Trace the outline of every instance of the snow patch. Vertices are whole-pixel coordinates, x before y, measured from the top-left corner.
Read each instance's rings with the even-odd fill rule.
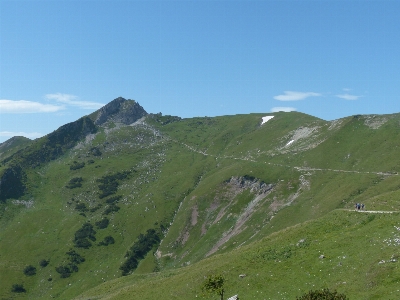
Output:
[[[264,116],[266,117],[262,117],[262,121],[261,125],[262,125],[274,117],[275,116]]]
[[[291,140],[284,146],[286,147],[292,144],[295,140]]]

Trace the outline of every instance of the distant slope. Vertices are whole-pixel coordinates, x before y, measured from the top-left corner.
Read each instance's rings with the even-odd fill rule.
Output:
[[[32,142],[31,140],[22,136],[15,136],[0,144],[0,159],[4,159],[8,157],[27,146]]]

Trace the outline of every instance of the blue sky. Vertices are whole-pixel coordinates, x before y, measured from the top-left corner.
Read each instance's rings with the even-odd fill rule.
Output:
[[[298,1],[115,1],[38,1],[0,0],[0,143],[17,134],[35,138],[51,132],[60,126],[86,115],[119,96],[138,101],[147,112],[169,114],[185,117],[245,114],[253,112],[268,113],[278,110],[295,110],[329,120],[356,114],[384,114],[400,112],[400,70],[400,1]]]

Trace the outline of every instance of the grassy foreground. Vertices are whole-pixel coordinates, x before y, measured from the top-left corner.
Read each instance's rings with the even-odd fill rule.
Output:
[[[399,261],[400,229],[399,214],[373,214],[342,210],[336,210],[321,218],[282,230],[248,246],[242,247],[229,253],[214,256],[187,267],[169,271],[144,275],[133,275],[107,282],[80,295],[77,299],[194,299],[198,298],[211,299],[217,298],[202,296],[200,287],[206,275],[213,274],[222,274],[226,279],[225,290],[228,297],[237,294],[243,299],[293,299],[311,289],[329,288],[344,293],[351,299],[398,299],[400,295],[399,283],[400,279]],[[243,278],[238,276],[245,273]]]

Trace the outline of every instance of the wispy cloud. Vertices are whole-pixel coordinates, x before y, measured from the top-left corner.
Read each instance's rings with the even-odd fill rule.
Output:
[[[0,113],[45,113],[56,112],[64,109],[64,106],[60,106],[47,104],[42,104],[42,103],[23,100],[8,100],[2,99],[0,102]]]
[[[68,94],[57,93],[55,94],[47,94],[45,99],[54,100],[58,102],[63,103],[67,105],[81,107],[79,108],[86,109],[98,109],[103,106],[104,106],[104,104],[96,102],[84,101],[79,101],[77,96]]]
[[[30,139],[33,139],[38,138],[43,136],[44,134],[36,132],[28,132],[30,133],[24,132],[16,132],[4,131],[0,131],[0,137],[11,137],[9,138],[16,136],[22,136],[26,137]]]
[[[319,93],[311,92],[307,92],[289,91],[284,91],[284,94],[275,96],[273,97],[275,100],[284,101],[295,101],[302,100],[309,97],[321,96],[321,94]]]
[[[287,112],[296,111],[297,109],[293,107],[273,107],[271,110],[271,112]]]
[[[347,94],[342,94],[336,95],[336,97],[347,100],[357,100],[359,98],[363,96],[352,95],[350,94],[345,93]]]

